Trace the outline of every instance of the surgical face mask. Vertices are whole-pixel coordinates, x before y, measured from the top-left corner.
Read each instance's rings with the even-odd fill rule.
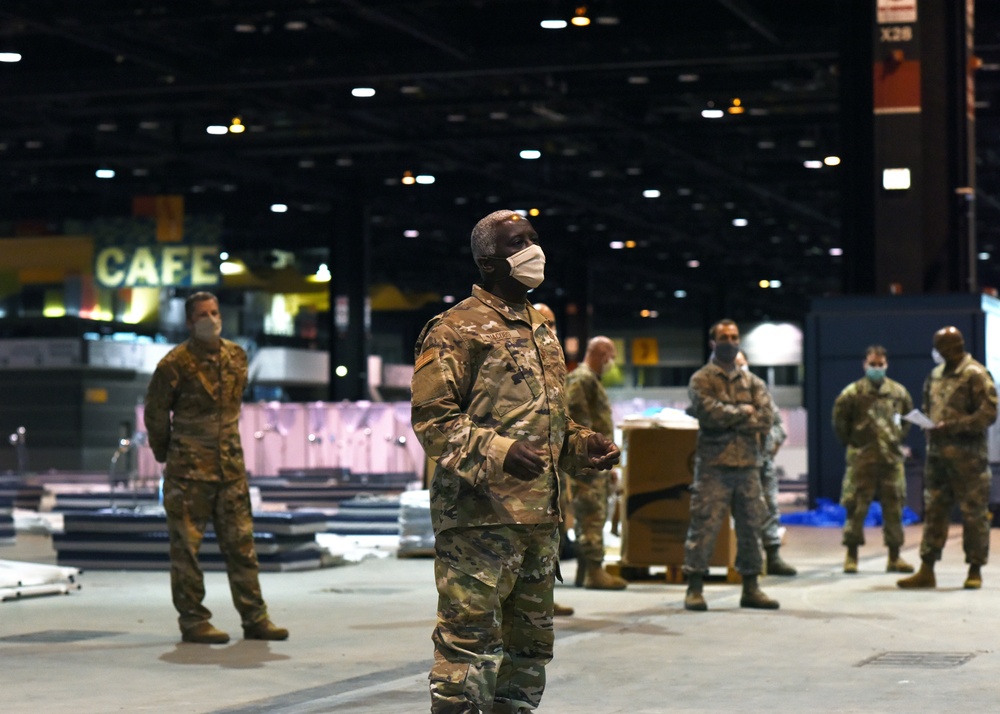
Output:
[[[193,334],[195,338],[201,341],[211,342],[219,338],[222,330],[222,323],[220,318],[214,318],[208,316],[198,319],[194,324]]]
[[[733,362],[740,351],[741,347],[739,342],[723,342],[715,344],[715,355],[718,360],[726,363]]]
[[[510,275],[516,280],[529,288],[537,288],[544,280],[545,257],[541,247],[536,243],[505,259],[510,266]]]
[[[741,364],[743,365],[739,365],[739,369],[745,372],[749,373],[750,369],[748,364]]]
[[[865,374],[868,379],[874,382],[880,382],[885,378],[886,372],[886,368],[867,367]]]
[[[944,358],[938,350],[935,348],[933,348],[931,354],[932,359],[937,366],[945,362]]]

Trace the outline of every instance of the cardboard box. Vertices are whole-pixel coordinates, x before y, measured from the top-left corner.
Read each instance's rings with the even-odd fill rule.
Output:
[[[684,561],[684,544],[690,520],[690,494],[688,487],[693,483],[695,451],[698,429],[692,428],[645,427],[624,428],[625,459],[622,528],[622,565],[646,567],[659,565],[680,566]],[[735,534],[728,512],[719,531],[709,565],[732,568],[735,560]]]

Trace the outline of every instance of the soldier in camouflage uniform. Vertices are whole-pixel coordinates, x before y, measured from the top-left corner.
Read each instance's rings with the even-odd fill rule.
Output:
[[[965,589],[979,589],[982,584],[981,568],[988,560],[991,518],[988,506],[991,484],[986,431],[997,419],[997,395],[993,380],[986,368],[965,351],[964,339],[959,330],[950,326],[935,332],[933,344],[936,361],[941,361],[925,380],[923,391],[923,411],[936,425],[927,430],[928,446],[924,478],[924,526],[920,552],[922,565],[916,574],[897,583],[902,588],[936,588],[934,565],[941,556],[947,537],[952,506],[957,501],[961,510],[963,525],[963,547],[969,568],[964,585]]]
[[[846,467],[842,489],[841,504],[847,509],[842,542],[847,549],[843,572],[850,574],[858,573],[858,548],[865,543],[864,524],[872,499],[878,494],[883,516],[883,540],[888,549],[886,572],[913,572],[913,567],[900,556],[899,552],[904,542],[902,514],[906,498],[903,443],[911,425],[900,418],[913,409],[911,396],[905,386],[885,376],[888,365],[886,350],[880,344],[867,347],[863,364],[865,377],[846,386],[836,399],[833,410],[833,427],[839,439],[846,447]]]
[[[758,377],[737,367],[735,361],[740,349],[740,336],[737,324],[731,320],[722,320],[711,327],[709,344],[713,351],[711,360],[693,375],[689,383],[690,412],[699,422],[690,510],[691,519],[686,539],[684,570],[689,582],[684,604],[685,609],[699,611],[708,609],[703,594],[703,580],[720,526],[728,508],[732,509],[737,538],[736,568],[744,580],[740,607],[774,609],[780,605],[761,591],[757,581],[762,568],[760,529],[766,508],[761,491],[760,470],[763,460],[763,440],[773,424],[772,402],[765,384]]]
[[[428,322],[417,341],[412,391],[412,420],[414,431],[435,466],[430,485],[432,521],[436,536],[435,575],[439,595],[434,660],[430,675],[431,711],[440,714],[514,714],[532,711],[540,703],[554,640],[552,613],[554,580],[557,575],[559,496],[557,469],[608,468],[618,461],[619,451],[607,438],[571,422],[565,409],[565,361],[558,341],[542,316],[526,302],[527,290],[542,283],[545,260],[530,222],[511,211],[497,211],[480,220],[472,232],[472,254],[484,280],[469,297]]]
[[[221,338],[221,320],[217,298],[209,292],[191,294],[185,304],[187,325],[192,337],[170,351],[156,367],[145,398],[144,421],[151,449],[157,461],[165,464],[163,491],[170,545],[172,599],[178,612],[183,642],[228,643],[229,635],[210,624],[211,613],[202,603],[205,593],[203,573],[197,560],[208,520],[212,520],[220,549],[225,559],[233,602],[240,614],[245,639],[283,640],[289,632],[270,623],[258,580],[258,562],[254,545],[249,490],[238,426],[243,392],[247,383],[247,357],[237,344]]]
[[[570,474],[578,565],[575,582],[577,587],[583,586],[589,589],[608,589],[619,590],[627,587],[626,581],[605,571],[603,567],[604,553],[603,531],[607,518],[608,501],[612,475],[610,471],[600,471],[587,468]],[[590,339],[583,361],[567,377],[566,386],[569,414],[574,421],[602,434],[611,440],[614,432],[611,406],[605,389],[599,377],[615,359],[615,347],[613,342],[603,335]]]
[[[766,557],[765,573],[769,575],[792,576],[797,574],[796,569],[783,560],[780,554],[781,540],[779,531],[780,519],[778,474],[774,458],[787,437],[780,411],[769,391],[773,416],[772,426],[765,436],[763,446],[763,462],[760,472],[762,492],[766,507],[766,512],[761,528],[761,537]],[[737,356],[736,365],[745,372],[750,370],[744,353],[740,352]]]

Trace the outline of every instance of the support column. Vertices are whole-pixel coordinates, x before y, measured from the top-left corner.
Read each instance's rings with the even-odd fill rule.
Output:
[[[360,200],[352,196],[340,199],[335,209],[330,246],[330,354],[329,398],[335,401],[368,399],[367,360],[370,332],[369,269],[369,229],[366,209]]]

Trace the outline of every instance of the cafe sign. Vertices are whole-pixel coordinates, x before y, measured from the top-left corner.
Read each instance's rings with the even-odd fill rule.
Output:
[[[126,247],[110,246],[97,250],[95,255],[94,274],[97,284],[107,288],[142,287],[208,287],[220,284],[219,259],[219,247],[212,245],[165,244]]]

